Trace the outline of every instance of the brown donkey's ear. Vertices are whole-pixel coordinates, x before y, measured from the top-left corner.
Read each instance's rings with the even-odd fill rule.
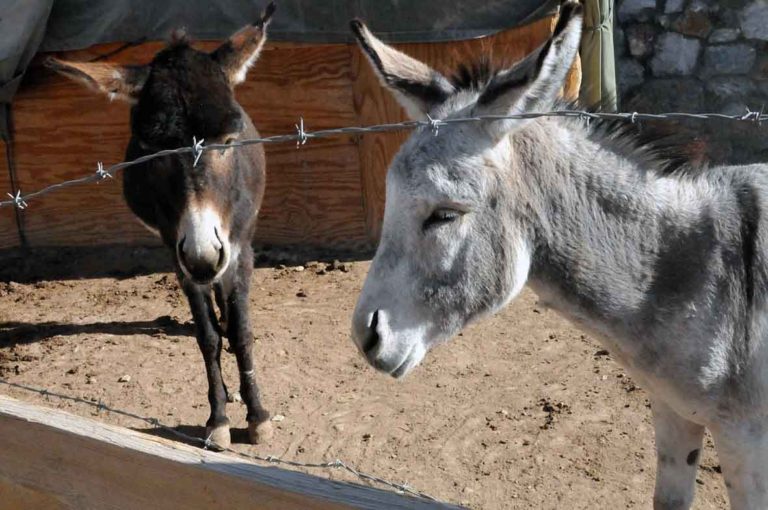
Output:
[[[246,78],[247,72],[257,59],[266,40],[266,29],[276,9],[275,2],[270,2],[257,22],[240,29],[211,54],[216,61],[221,65],[229,82],[233,86],[243,82]]]
[[[124,66],[106,63],[70,62],[48,57],[45,62],[46,66],[69,78],[82,83],[94,90],[106,94],[111,100],[116,98],[133,103],[137,101],[139,95],[149,74],[149,66]]]
[[[389,46],[374,36],[366,26],[359,20],[352,20],[350,26],[360,47],[370,62],[382,85],[389,89],[398,101],[406,110],[410,117],[417,120],[425,118],[426,114],[434,107],[444,102],[454,91],[454,87],[444,76],[427,65]]]

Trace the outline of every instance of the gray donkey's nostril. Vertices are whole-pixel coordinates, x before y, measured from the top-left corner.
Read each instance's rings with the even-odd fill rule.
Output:
[[[378,332],[378,316],[379,312],[378,310],[373,313],[362,347],[366,355],[370,355],[375,348],[379,345],[380,340],[380,336]]]

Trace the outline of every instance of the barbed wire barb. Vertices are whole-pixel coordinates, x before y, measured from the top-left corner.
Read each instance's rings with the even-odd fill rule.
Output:
[[[440,123],[441,123],[440,119],[436,119],[432,117],[427,113],[426,115],[427,119],[427,124],[431,130],[434,136],[438,136],[439,132]]]
[[[304,126],[304,121],[303,117],[299,117],[299,123],[295,125],[297,133],[296,147],[297,149],[306,144],[308,140],[308,136]]]
[[[112,179],[113,177],[110,173],[104,170],[103,164],[100,160],[97,164],[96,176],[98,177],[98,182],[99,182],[107,178]]]
[[[193,167],[196,167],[201,156],[204,151],[204,139],[200,139],[199,142],[193,135],[193,141],[192,150],[194,159],[193,163]]]
[[[759,111],[751,111],[749,107],[745,107],[746,112],[741,118],[742,120],[747,121],[753,121],[759,125],[763,116],[764,104]]]
[[[10,203],[21,210],[27,209],[28,205],[22,197],[21,194],[21,189],[17,190],[15,195],[10,193],[6,193],[11,199]]]

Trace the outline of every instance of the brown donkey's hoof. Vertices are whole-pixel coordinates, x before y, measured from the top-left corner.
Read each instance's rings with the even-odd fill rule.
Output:
[[[270,440],[273,435],[273,426],[270,420],[266,421],[260,422],[249,422],[248,425],[249,439],[252,444],[262,444]]]
[[[221,425],[216,427],[206,427],[206,439],[210,444],[209,448],[213,450],[222,450],[230,447],[231,443],[230,431],[228,425]]]

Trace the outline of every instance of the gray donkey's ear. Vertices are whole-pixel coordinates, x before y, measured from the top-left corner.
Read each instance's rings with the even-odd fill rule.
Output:
[[[244,82],[248,71],[258,58],[266,40],[266,30],[276,9],[275,2],[270,2],[259,19],[254,24],[246,26],[239,30],[220,46],[210,54],[220,64],[231,86]]]
[[[436,106],[442,103],[454,92],[454,88],[444,76],[423,63],[389,46],[374,36],[360,20],[354,20],[349,24],[363,52],[367,57],[383,86],[390,90],[412,119],[419,120],[424,119],[429,111]]]
[[[581,38],[583,20],[581,4],[567,0],[561,7],[560,17],[552,36],[547,42],[513,67],[498,74],[487,86],[478,100],[475,109],[476,115],[510,115],[533,112],[541,112],[549,110],[555,105],[560,91],[578,51]],[[502,120],[489,123],[485,126],[495,139],[500,139],[512,130],[522,126],[525,120]]]

